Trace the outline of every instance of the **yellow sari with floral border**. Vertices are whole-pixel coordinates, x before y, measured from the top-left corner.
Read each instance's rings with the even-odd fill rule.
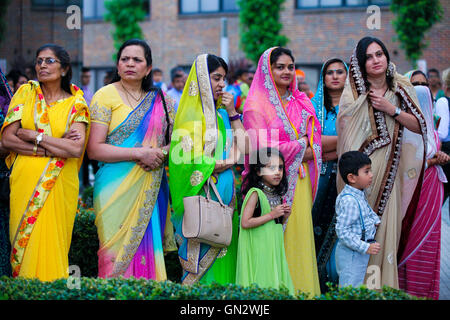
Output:
[[[11,152],[6,161],[8,167],[13,166],[10,179],[11,192],[10,197],[10,239],[12,244],[11,263],[14,277],[37,278],[42,281],[51,281],[56,279],[68,277],[68,255],[70,247],[73,226],[76,213],[79,188],[78,171],[82,162],[82,158],[68,158],[29,156],[22,155]],[[19,120],[22,128],[35,130],[60,139],[69,129],[74,122],[82,122],[87,124],[86,142],[88,139],[90,118],[88,108],[83,97],[83,92],[75,86],[71,86],[72,96],[68,98],[59,100],[49,106],[45,101],[39,83],[35,81],[31,81],[19,88],[12,100],[2,129]]]

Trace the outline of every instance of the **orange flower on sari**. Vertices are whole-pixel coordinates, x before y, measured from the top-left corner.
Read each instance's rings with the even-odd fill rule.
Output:
[[[56,181],[56,179],[52,179],[45,181],[42,186],[45,190],[51,190],[54,185]]]
[[[29,240],[29,237],[25,237],[21,238],[18,242],[18,245],[23,248],[26,248],[27,245]]]
[[[40,123],[45,124],[49,123],[49,120],[48,113],[46,110],[42,115],[40,119]]]

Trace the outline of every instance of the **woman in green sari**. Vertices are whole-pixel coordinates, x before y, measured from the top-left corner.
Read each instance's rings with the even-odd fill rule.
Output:
[[[239,219],[235,209],[233,220],[233,234],[230,246],[226,248],[218,248],[202,243],[184,238],[182,232],[182,223],[184,211],[183,198],[200,194],[204,194],[203,186],[210,176],[224,203],[235,208],[234,179],[232,167],[237,161],[242,153],[247,153],[248,140],[239,116],[234,107],[233,95],[223,91],[225,84],[224,80],[229,67],[222,58],[208,54],[198,56],[192,67],[181,98],[175,120],[171,143],[169,159],[169,173],[171,177],[178,177],[171,180],[169,184],[174,213],[172,218],[176,231],[176,237],[179,247],[179,257],[183,271],[182,284],[192,284],[196,282],[206,283],[217,282],[223,284],[235,282],[237,245],[237,236]]]

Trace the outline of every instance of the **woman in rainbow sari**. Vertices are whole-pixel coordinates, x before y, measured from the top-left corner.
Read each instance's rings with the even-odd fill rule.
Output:
[[[211,177],[224,203],[235,208],[234,178],[232,167],[237,161],[241,153],[247,154],[246,135],[239,116],[234,107],[233,95],[222,91],[225,87],[225,77],[229,67],[222,58],[209,54],[203,54],[197,57],[192,67],[181,98],[175,121],[169,160],[170,186],[174,213],[173,222],[176,229],[176,239],[179,246],[178,254],[183,271],[182,284],[192,284],[197,282],[206,283],[217,282],[221,284],[235,283],[237,252],[237,238],[239,219],[236,208],[233,217],[233,231],[231,243],[227,248],[218,248],[202,243],[184,238],[182,232],[182,224],[184,211],[183,198],[200,194],[204,195],[203,184]],[[214,200],[216,196],[211,191],[211,195]]]
[[[36,56],[36,69],[39,81],[30,81],[20,87],[13,97],[2,130],[2,144],[11,152],[6,160],[8,167],[12,168],[10,180],[11,193],[10,198],[10,238],[12,246],[11,261],[13,277],[37,278],[43,282],[68,277],[68,258],[73,226],[77,208],[79,187],[78,172],[81,164],[89,129],[89,112],[81,90],[70,84],[72,74],[69,55],[62,47],[50,43],[38,49]]]
[[[92,119],[92,132],[88,144],[88,154],[91,159],[101,161],[101,165],[95,177],[94,190],[94,207],[96,214],[96,223],[100,244],[98,254],[99,277],[105,278],[122,276],[151,279],[161,281],[167,278],[163,252],[174,248],[173,231],[170,221],[169,194],[167,179],[164,167],[170,141],[170,129],[174,113],[173,101],[151,86],[152,57],[150,48],[147,43],[141,40],[134,39],[127,41],[121,46],[117,55],[117,73],[113,82],[97,91],[91,101]]]
[[[433,115],[433,104],[430,90],[425,86],[415,86],[418,100],[427,124],[427,163],[419,200],[412,224],[398,263],[399,287],[403,290],[413,295],[435,299],[439,299],[440,264],[441,224],[441,212],[444,194],[443,183],[448,183],[441,165],[449,161],[450,157],[440,150],[440,141],[437,132],[434,128]]]
[[[312,296],[320,294],[320,289],[317,268],[311,211],[317,190],[321,161],[321,128],[310,100],[306,95],[298,90],[295,78],[294,59],[290,50],[276,46],[265,51],[261,57],[244,107],[244,126],[251,140],[252,150],[267,147],[279,148],[284,157],[289,187],[284,199],[285,203],[292,205],[291,214],[285,227],[285,232],[284,236],[287,261],[295,289],[308,293]],[[251,160],[247,159],[243,175],[248,174],[248,164]]]

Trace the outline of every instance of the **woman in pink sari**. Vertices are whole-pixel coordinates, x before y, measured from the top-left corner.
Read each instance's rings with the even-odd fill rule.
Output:
[[[308,97],[298,90],[295,78],[294,58],[290,50],[279,47],[267,49],[262,55],[244,106],[243,115],[243,123],[245,128],[250,136],[253,150],[269,147],[278,148],[284,156],[289,187],[283,201],[292,206],[290,216],[284,228],[285,232],[284,236],[287,261],[295,289],[313,295],[320,294],[320,290],[317,270],[311,212],[313,202],[316,194],[321,163],[321,129],[312,104]],[[250,159],[246,158],[244,177],[248,172]]]
[[[422,112],[427,124],[427,167],[425,171],[419,200],[413,221],[408,236],[400,244],[398,254],[399,258],[398,269],[399,285],[401,289],[413,295],[435,299],[439,299],[440,261],[441,221],[441,209],[443,202],[443,183],[448,182],[440,165],[449,162],[450,156],[440,151],[440,140],[433,124],[433,105],[430,90],[424,86],[416,86],[415,88]]]

